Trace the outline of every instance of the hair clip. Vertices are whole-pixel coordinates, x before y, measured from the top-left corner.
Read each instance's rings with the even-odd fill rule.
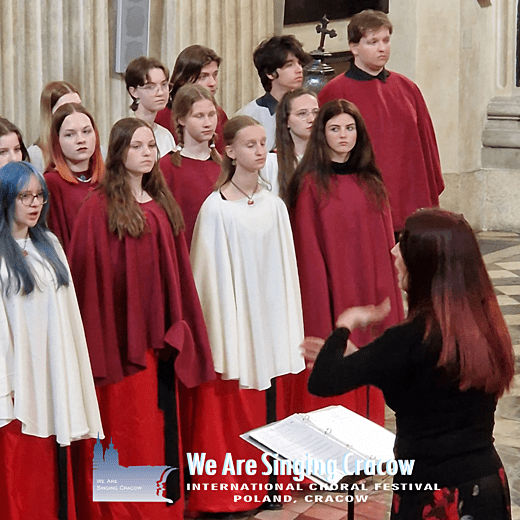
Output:
[[[176,148],[176,150],[177,152],[181,152],[183,150],[183,146],[179,143]]]
[[[212,149],[216,148],[216,147],[215,143],[211,142],[209,145],[210,148]]]

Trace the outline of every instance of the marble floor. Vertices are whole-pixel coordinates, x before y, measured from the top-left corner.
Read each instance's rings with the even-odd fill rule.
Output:
[[[513,520],[520,520],[520,236],[514,233],[494,232],[482,232],[477,235],[489,274],[494,284],[498,299],[512,338],[516,356],[516,369],[515,382],[511,392],[502,397],[497,408],[494,434],[497,449],[505,466],[511,490]],[[340,494],[321,492],[299,491],[294,494],[292,502],[284,505],[284,509],[277,511],[251,511],[246,513],[227,515],[230,520],[347,520],[347,507]],[[392,482],[389,477],[372,477],[366,480],[366,491],[359,492],[355,495],[368,495],[366,502],[356,503],[355,508],[355,520],[383,520],[389,518],[391,492],[381,490],[381,484]],[[392,410],[387,409],[386,418],[386,428],[395,432],[395,423]],[[206,520],[218,518],[205,515]]]

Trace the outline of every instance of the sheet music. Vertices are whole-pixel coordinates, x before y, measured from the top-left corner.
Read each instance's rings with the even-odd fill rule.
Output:
[[[331,435],[341,443],[346,445],[361,454],[366,458],[374,458],[378,460],[388,460],[394,458],[393,450],[395,441],[395,435],[389,431],[367,419],[341,406],[330,406],[325,408],[309,413],[309,420],[321,430],[325,430],[330,429]]]
[[[300,460],[304,462],[308,460],[334,461],[335,467],[335,472],[334,476],[321,473],[316,476],[333,483],[338,482],[347,474],[343,471],[345,456],[349,451],[339,442],[327,436],[314,428],[303,415],[294,415],[288,418],[253,431],[249,433],[250,437],[267,446],[285,458],[292,460]],[[348,471],[352,473],[355,467],[355,460],[365,460],[354,453],[348,460]]]

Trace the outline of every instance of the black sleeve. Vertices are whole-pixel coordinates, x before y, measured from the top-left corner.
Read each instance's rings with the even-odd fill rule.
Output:
[[[386,382],[395,380],[395,374],[404,375],[410,360],[410,352],[414,345],[421,344],[422,340],[422,332],[413,322],[389,329],[381,336],[356,352],[348,356],[344,356],[347,341],[350,334],[349,330],[345,328],[338,328],[328,338],[318,355],[308,382],[308,389],[311,394],[324,397],[339,395],[364,385],[370,384],[384,389]]]

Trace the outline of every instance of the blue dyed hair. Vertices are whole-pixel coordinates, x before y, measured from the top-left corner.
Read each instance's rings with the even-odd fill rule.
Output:
[[[49,192],[43,177],[29,162],[12,162],[3,166],[0,170],[0,201],[2,210],[0,214],[0,259],[4,259],[8,273],[7,283],[2,279],[2,288],[7,295],[12,292],[19,293],[22,289],[25,294],[31,293],[36,285],[36,280],[23,254],[21,249],[12,236],[11,229],[14,218],[17,197],[33,176],[37,179],[44,193],[45,199],[48,200]],[[49,205],[43,205],[40,216],[35,226],[29,229],[29,235],[34,245],[41,255],[50,265],[56,275],[58,288],[63,285],[67,286],[69,282],[69,275],[66,267],[59,257],[52,243],[45,221]]]

